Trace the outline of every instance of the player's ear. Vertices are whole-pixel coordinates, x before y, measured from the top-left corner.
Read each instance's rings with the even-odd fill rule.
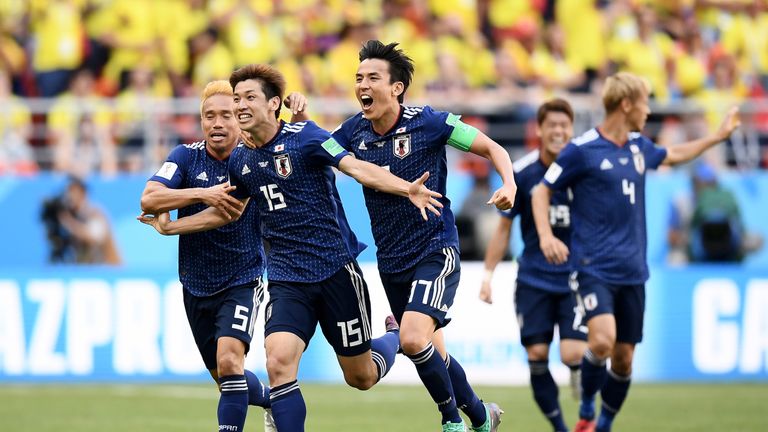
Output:
[[[404,92],[404,84],[400,81],[398,81],[393,84],[392,93],[393,96],[398,97]]]
[[[632,110],[633,102],[630,98],[626,97],[622,99],[621,104],[621,108],[624,113],[628,113]]]
[[[278,96],[274,96],[269,100],[268,105],[270,111],[276,111],[280,108],[281,104],[281,98]]]

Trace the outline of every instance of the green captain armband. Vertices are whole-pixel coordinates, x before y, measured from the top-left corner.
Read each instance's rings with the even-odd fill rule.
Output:
[[[328,152],[332,157],[336,157],[336,156],[344,151],[344,150],[338,143],[334,138],[330,138],[322,144],[322,148]]]
[[[464,151],[469,151],[472,143],[480,131],[472,126],[465,124],[460,120],[460,116],[450,113],[449,113],[445,123],[453,127],[453,130],[448,140],[448,144],[455,148]]]

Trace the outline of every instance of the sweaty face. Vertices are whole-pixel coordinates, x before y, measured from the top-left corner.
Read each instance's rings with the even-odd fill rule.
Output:
[[[250,79],[238,83],[234,90],[235,112],[239,126],[243,130],[251,132],[257,130],[260,125],[275,121],[275,112],[280,103],[279,98],[275,97],[268,101],[262,89],[260,82],[256,80]]]
[[[390,84],[389,62],[379,59],[366,59],[360,63],[356,76],[355,92],[365,118],[374,121],[379,118],[387,112],[393,109],[399,110],[398,94],[397,90],[401,88],[402,84],[398,82]]]
[[[564,147],[570,140],[573,134],[573,125],[571,120],[568,115],[562,112],[548,112],[544,118],[543,122],[539,125],[538,134],[541,139],[542,145],[542,150],[547,152],[556,157]]]
[[[203,102],[201,126],[207,142],[214,150],[222,150],[236,143],[240,132],[237,122],[234,115],[234,104],[231,96],[222,94],[217,94],[208,98]]]

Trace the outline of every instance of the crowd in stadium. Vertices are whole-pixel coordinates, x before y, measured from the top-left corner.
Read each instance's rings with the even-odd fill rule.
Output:
[[[656,106],[674,106],[650,133],[662,146],[713,131],[728,106],[761,99],[768,89],[768,2],[761,0],[480,0],[476,1],[444,0],[280,0],[28,0],[0,3],[0,141],[0,172],[28,173],[44,168],[71,172],[76,164],[83,173],[146,170],[146,142],[166,142],[159,153],[164,155],[169,145],[199,140],[196,112],[178,113],[169,103],[167,111],[147,101],[152,98],[195,98],[208,81],[229,76],[232,70],[247,63],[271,63],[286,75],[290,89],[314,97],[350,100],[359,47],[368,38],[399,42],[417,65],[409,99],[452,108],[483,107],[490,112],[511,110],[515,122],[533,125],[533,108],[549,96],[564,95],[575,103],[596,93],[606,75],[621,69],[646,77],[651,82]],[[748,168],[766,165],[765,147],[768,135],[765,106],[750,104],[742,109],[745,134],[712,162]],[[331,130],[344,116],[309,104],[313,118]],[[514,146],[531,140],[524,138],[505,142]],[[145,127],[146,115],[152,115],[153,128]],[[46,98],[38,106],[31,102],[37,97]]]

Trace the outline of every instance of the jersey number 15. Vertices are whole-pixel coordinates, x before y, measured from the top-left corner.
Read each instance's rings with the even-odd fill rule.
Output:
[[[270,211],[278,210],[287,207],[284,197],[282,193],[278,191],[276,184],[270,184],[265,186],[261,186],[259,189],[264,195],[269,207]]]

